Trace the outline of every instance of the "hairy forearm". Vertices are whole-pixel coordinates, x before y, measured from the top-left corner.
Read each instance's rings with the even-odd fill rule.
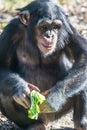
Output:
[[[85,65],[82,67],[80,67],[73,70],[69,74],[63,81],[59,82],[52,88],[50,93],[47,99],[50,105],[57,111],[59,111],[62,107],[64,103],[65,105],[65,103],[69,97],[71,97],[75,95],[76,94],[77,94],[86,87],[87,87],[87,66]]]
[[[22,86],[26,86],[28,83],[24,80],[17,74],[14,73],[9,70],[0,70],[0,90],[3,94],[8,95],[8,93],[10,94],[14,94],[13,93],[15,87],[15,89]]]

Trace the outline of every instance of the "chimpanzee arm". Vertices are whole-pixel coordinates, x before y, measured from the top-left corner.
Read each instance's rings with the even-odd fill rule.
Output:
[[[61,109],[62,105],[65,103],[68,98],[73,96],[73,95],[77,94],[86,87],[87,87],[87,65],[83,65],[85,66],[82,66],[82,68],[73,69],[70,74],[66,77],[66,79],[62,81],[57,83],[51,90],[50,96],[49,94],[47,101],[48,99],[48,101],[51,105],[56,111],[60,111],[58,110]]]
[[[17,63],[16,48],[17,42],[16,44],[17,40],[18,40],[16,36],[15,42],[16,41],[15,43],[14,41],[14,37],[16,33],[18,30],[18,21],[17,19],[12,21],[11,20],[11,24],[10,22],[2,33],[0,37],[0,92],[3,93],[8,93],[8,90],[10,95],[10,90],[11,90],[13,85],[13,87],[16,86],[24,86],[22,85],[26,86],[27,85],[27,81],[26,83],[17,73],[16,75],[16,69],[14,69],[15,68],[16,68]],[[14,70],[14,71],[13,73],[13,68]]]
[[[10,68],[11,70],[12,59],[14,61],[16,57],[16,53],[15,55],[16,51],[16,47],[18,44],[18,39],[19,41],[18,37],[15,37],[15,36],[19,29],[18,19],[14,20],[13,20],[9,23],[0,36],[0,68]],[[14,67],[14,64],[13,65]]]
[[[18,103],[26,108],[29,107],[29,102],[26,97],[27,96],[29,96],[30,90],[29,88],[30,86],[34,88],[32,89],[36,89],[35,86],[31,85],[27,82],[21,77],[17,73],[17,68],[16,66],[18,65],[17,56],[16,52],[18,44],[19,44],[19,41],[20,43],[22,39],[21,35],[22,37],[22,30],[21,32],[19,28],[19,22],[18,24],[19,20],[17,19],[14,20],[10,23],[9,23],[3,32],[0,37],[0,99],[3,100],[3,96],[1,95],[7,96],[7,97],[12,99],[12,98]],[[20,31],[20,36],[18,35],[19,31]]]
[[[76,40],[74,41],[77,42],[78,45],[76,45],[80,47],[76,49],[79,49],[81,51],[80,58],[79,56],[77,60],[76,60],[74,65],[72,69],[63,81],[59,82],[57,82],[57,84],[51,89],[51,93],[49,95],[47,99],[52,108],[53,108],[57,111],[58,111],[62,108],[63,104],[67,101],[68,98],[74,96],[72,95],[78,94],[82,89],[83,91],[86,86],[87,88],[87,50],[86,52],[87,46],[87,41],[80,36],[79,34],[76,34],[72,36],[72,39]]]
[[[19,75],[14,73],[9,70],[7,70],[3,69],[5,70],[0,70],[0,93],[1,93],[5,95],[10,97],[11,96],[15,94],[16,91],[17,93],[17,89],[20,89],[21,92],[23,88],[21,87],[23,87],[27,88],[28,84],[25,80],[22,79]],[[27,89],[26,91],[28,91]]]

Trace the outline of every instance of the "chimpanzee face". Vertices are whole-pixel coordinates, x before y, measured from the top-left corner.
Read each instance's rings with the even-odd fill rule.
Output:
[[[36,30],[35,34],[36,36],[37,45],[39,49],[45,57],[46,56],[47,56],[51,54],[55,51],[58,39],[58,34],[60,29],[62,25],[62,22],[60,20],[54,19],[56,20],[52,20],[45,18],[44,19],[40,19],[37,24],[36,27],[35,31]]]
[[[35,43],[39,50],[43,55],[45,57],[51,55],[56,49],[58,50],[62,50],[60,49],[64,48],[65,44],[67,44],[68,38],[68,33],[72,33],[72,31],[69,25],[68,19],[64,12],[60,10],[62,9],[60,8],[51,2],[43,2],[38,4],[38,2],[35,2],[37,3],[33,3],[38,6],[34,6],[34,10],[31,9],[31,6],[24,8],[29,10],[21,12],[21,16],[20,18],[22,23],[28,27],[29,28],[30,28],[28,32],[29,38],[30,40],[30,37],[33,42],[31,43]]]

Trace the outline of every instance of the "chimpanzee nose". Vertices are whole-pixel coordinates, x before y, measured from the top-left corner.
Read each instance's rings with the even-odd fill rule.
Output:
[[[45,37],[49,39],[51,38],[52,40],[54,37],[54,32],[52,31],[48,31],[45,33]]]

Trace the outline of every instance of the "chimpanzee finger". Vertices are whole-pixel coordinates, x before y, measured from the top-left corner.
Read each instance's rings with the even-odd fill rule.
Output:
[[[50,93],[50,88],[49,90],[45,90],[47,91],[40,93],[46,97],[48,97],[48,96]]]
[[[26,95],[22,94],[23,95],[14,95],[13,98],[15,102],[16,102],[22,106],[27,109],[28,107],[29,109],[30,103],[29,105],[29,101],[26,96]]]
[[[27,107],[25,108],[29,108],[30,106],[29,98],[27,98],[25,94],[21,95],[20,94],[20,98],[24,105],[25,106]]]
[[[29,87],[30,91],[35,90],[39,92],[40,92],[40,89],[36,86],[32,84],[29,83]]]

